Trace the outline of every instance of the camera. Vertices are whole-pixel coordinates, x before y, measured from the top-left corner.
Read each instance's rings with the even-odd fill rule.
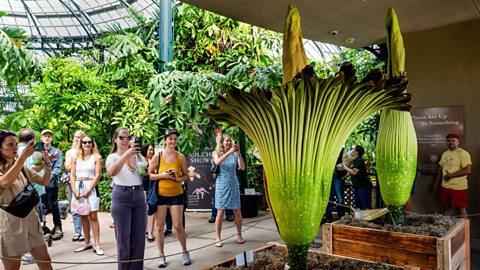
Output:
[[[44,147],[44,143],[42,142],[36,142],[35,145],[35,151],[42,152],[43,152],[45,148]]]

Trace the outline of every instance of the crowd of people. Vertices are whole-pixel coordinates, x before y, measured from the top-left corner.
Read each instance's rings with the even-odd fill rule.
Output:
[[[75,131],[71,149],[66,152],[64,171],[62,176],[62,151],[52,146],[53,133],[50,129],[40,132],[41,144],[35,143],[35,131],[23,128],[18,135],[19,144],[15,132],[0,129],[0,255],[5,269],[20,269],[21,259],[30,258],[36,259],[39,269],[53,269],[42,230],[43,215],[42,196],[53,216],[54,227],[52,231],[54,240],[62,238],[63,234],[58,201],[59,177],[67,179],[72,209],[74,228],[73,241],[83,241],[83,245],[72,252],[80,252],[91,249],[99,256],[104,255],[100,239],[100,227],[97,213],[101,207],[98,186],[102,171],[102,159],[94,139],[81,131]],[[156,155],[153,144],[141,144],[132,136],[127,128],[117,128],[113,134],[111,147],[105,163],[107,174],[112,179],[111,214],[113,219],[117,246],[118,269],[144,269],[145,234],[149,242],[156,242],[159,253],[158,267],[162,268],[167,266],[164,248],[165,227],[169,211],[171,221],[170,230],[174,229],[182,250],[182,263],[187,266],[192,263],[188,249],[185,228],[185,198],[183,182],[188,179],[187,159],[176,149],[180,133],[173,129],[166,130],[163,137],[163,149]],[[214,207],[217,211],[214,219],[216,235],[215,246],[221,248],[223,244],[221,235],[223,218],[227,210],[231,210],[236,224],[238,245],[246,242],[242,235],[242,215],[240,209],[240,192],[237,170],[245,170],[245,163],[240,153],[240,146],[227,134],[223,134],[212,155],[213,161],[219,168],[217,175]],[[457,208],[466,219],[467,194],[466,177],[471,171],[471,162],[469,154],[459,147],[459,135],[449,134],[446,138],[449,149],[442,155],[437,183],[441,183],[441,200],[446,215],[452,215],[452,208]],[[355,207],[370,210],[372,187],[363,158],[364,148],[357,145],[353,149],[351,158],[343,149],[339,154],[334,174],[330,202],[336,196],[340,204],[337,208],[339,216],[346,214],[342,206],[344,179],[349,174],[354,190]],[[331,214],[333,204],[328,206],[326,214]],[[17,200],[20,195],[23,200]]]

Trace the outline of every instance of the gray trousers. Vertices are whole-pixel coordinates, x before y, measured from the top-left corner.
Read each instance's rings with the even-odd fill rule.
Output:
[[[118,265],[118,270],[144,270],[143,263],[145,244],[145,231],[147,216],[147,206],[143,189],[141,185],[131,187],[115,185],[112,192],[111,213],[115,226],[115,232],[117,244],[117,257],[119,261],[135,260],[140,259],[143,261],[120,263]]]

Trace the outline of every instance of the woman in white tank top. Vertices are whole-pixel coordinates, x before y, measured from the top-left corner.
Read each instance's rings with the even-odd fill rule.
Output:
[[[72,204],[77,202],[82,198],[86,198],[88,203],[90,206],[90,213],[87,215],[81,216],[85,239],[84,245],[74,251],[76,252],[81,252],[93,248],[95,253],[100,256],[105,255],[100,245],[100,230],[97,212],[99,209],[100,199],[96,191],[96,187],[100,178],[101,174],[102,158],[98,151],[95,143],[91,137],[85,135],[82,139],[77,151],[77,155],[72,158],[71,163],[71,177],[70,181],[73,193]],[[94,247],[90,242],[90,226],[92,229],[94,240]]]

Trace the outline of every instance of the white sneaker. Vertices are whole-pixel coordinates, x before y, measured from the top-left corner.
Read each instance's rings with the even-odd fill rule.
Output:
[[[182,256],[183,258],[183,265],[190,265],[191,263],[191,261],[190,256],[188,251],[184,251]]]
[[[165,268],[167,266],[166,257],[164,255],[160,255],[160,257],[158,263],[158,268]]]
[[[25,265],[33,264],[33,256],[29,254],[25,254],[21,256],[22,264]]]

